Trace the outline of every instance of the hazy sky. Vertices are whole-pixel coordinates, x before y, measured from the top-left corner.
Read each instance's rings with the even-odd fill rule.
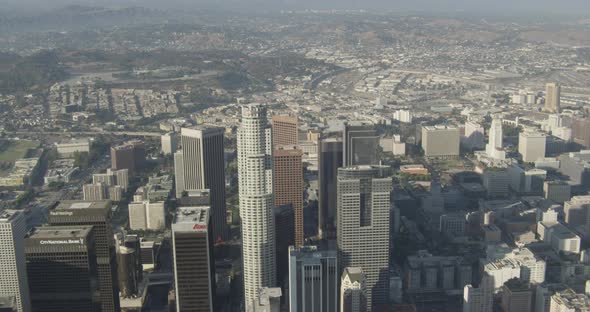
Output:
[[[548,12],[590,14],[590,0],[0,0],[3,8],[19,8],[48,9],[73,4],[104,6],[140,6],[175,9],[184,9],[188,8],[197,9],[206,7],[229,8],[235,10],[246,8],[253,10],[257,8],[272,9],[326,9],[330,8],[343,9],[379,9],[433,11],[467,11],[482,12],[491,11],[510,14],[516,11],[527,12]]]

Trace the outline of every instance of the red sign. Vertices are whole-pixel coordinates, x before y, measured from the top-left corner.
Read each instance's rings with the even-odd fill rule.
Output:
[[[206,230],[207,228],[207,226],[206,225],[202,225],[196,224],[193,226],[193,230]]]

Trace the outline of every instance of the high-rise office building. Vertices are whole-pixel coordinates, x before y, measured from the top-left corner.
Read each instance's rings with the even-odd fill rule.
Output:
[[[304,242],[303,193],[304,189],[303,180],[302,151],[293,146],[292,147],[282,146],[274,151],[273,160],[273,168],[274,166],[273,179],[275,206],[277,207],[285,205],[292,205],[295,213],[295,246],[301,246]]]
[[[101,183],[98,183],[94,184],[87,184],[83,185],[83,196],[84,200],[91,201],[99,201],[104,200],[108,198],[108,191],[107,186]]]
[[[328,138],[320,140],[319,145],[318,191],[319,195],[319,235],[323,238],[336,238],[336,219],[337,199],[336,195],[338,188],[338,168],[343,166],[343,149],[342,139],[338,138]]]
[[[276,283],[275,234],[275,223],[273,211],[274,205],[272,178],[273,174],[271,129],[268,123],[266,106],[258,104],[242,105],[242,117],[237,136],[240,213],[242,225],[242,246],[244,277],[245,302],[254,302],[258,295],[258,291],[264,287],[274,287]],[[247,308],[248,312],[253,310]]]
[[[95,252],[95,243],[92,226],[50,226],[38,228],[25,239],[26,263],[32,304],[32,311],[49,312],[101,311],[99,298],[95,295],[98,291],[97,279],[98,275],[97,268],[97,260]]]
[[[215,240],[224,239],[228,237],[226,222],[225,174],[224,151],[224,129],[216,127],[201,127],[197,128],[181,128],[181,135],[182,149],[180,152],[182,156],[175,154],[175,165],[182,166],[182,182],[178,183],[177,177],[177,196],[187,190],[194,190],[209,189],[210,193],[211,207],[211,221]],[[176,167],[175,171],[180,171]]]
[[[561,86],[556,83],[547,83],[546,86],[546,93],[544,111],[552,113],[559,113],[561,110],[560,102]]]
[[[465,122],[465,132],[463,137],[461,137],[461,143],[466,149],[471,150],[479,150],[484,149],[485,145],[485,140],[484,129],[482,125],[473,121]]]
[[[393,186],[390,172],[391,168],[387,166],[355,166],[338,169],[338,195],[337,230],[338,260],[340,268],[349,267],[361,267],[366,275],[367,295],[369,312],[373,305],[388,303],[390,232],[390,215],[391,205],[390,196]]]
[[[129,228],[133,230],[162,230],[165,226],[166,211],[164,202],[157,202],[144,201],[140,202],[131,202],[128,206]]]
[[[545,157],[546,150],[546,146],[547,138],[545,134],[534,132],[524,131],[519,134],[519,141],[518,150],[524,162],[534,162],[541,158]]]
[[[337,312],[338,308],[338,279],[337,252],[334,250],[319,250],[314,246],[308,246],[297,248],[292,246],[289,251],[289,305],[290,311],[297,312]]]
[[[184,176],[184,171],[183,150],[174,153],[174,162],[175,184],[175,198],[180,199],[185,191]]]
[[[337,180],[338,168],[343,167],[343,141],[339,138],[322,138],[319,143],[319,164],[318,173],[319,195],[319,235],[323,238],[333,239],[336,235],[335,225],[336,221],[337,203]]]
[[[571,129],[572,131],[572,138],[573,142],[586,148],[590,148],[590,118],[586,118],[574,117],[572,121]]]
[[[364,312],[369,311],[369,302],[367,296],[368,291],[367,287],[366,276],[361,268],[355,267],[346,267],[343,271],[341,279],[340,294],[340,312]]]
[[[161,149],[163,154],[166,155],[172,155],[175,153],[178,146],[178,138],[176,133],[174,132],[168,132],[170,133],[163,134],[161,137]]]
[[[355,122],[346,124],[343,134],[343,166],[370,165],[375,165],[379,164],[379,160],[377,152],[379,145],[379,137],[373,124]]]
[[[279,312],[281,311],[280,307],[282,292],[281,288],[277,287],[272,288],[264,287],[258,291],[255,299],[248,304],[246,310],[256,312]]]
[[[128,169],[130,174],[133,174],[145,166],[146,153],[145,146],[143,142],[139,140],[133,140],[124,143],[120,145],[111,147],[111,167],[113,170]]]
[[[273,148],[276,149],[282,146],[298,146],[298,118],[291,116],[276,115],[272,117],[272,140]]]
[[[533,290],[528,282],[521,280],[517,278],[513,278],[505,283],[502,290],[502,297],[501,304],[503,311],[508,312],[514,312],[531,311]]]
[[[176,311],[197,312],[214,312],[215,280],[215,267],[213,255],[213,238],[211,230],[209,207],[203,206],[199,207],[179,207],[172,228],[172,235],[174,270],[176,298]]]
[[[422,128],[422,147],[424,151],[424,155],[428,158],[451,158],[458,157],[460,152],[460,133],[458,127],[439,125],[437,126],[426,126]]]
[[[24,240],[27,230],[25,216],[21,211],[13,210],[0,211],[0,252],[3,256],[0,256],[0,296],[7,296],[14,297],[19,312],[31,312],[28,281],[25,260],[25,253]]]
[[[277,280],[281,286],[283,281],[288,280],[288,270],[289,260],[288,256],[289,252],[289,247],[295,245],[295,213],[292,205],[282,205],[274,208],[275,227],[276,229],[275,233],[277,272]]]
[[[89,225],[93,226],[93,231],[95,243],[95,251],[97,260],[98,276],[99,298],[102,312],[119,311],[120,307],[119,300],[119,295],[116,265],[116,253],[111,222],[111,207],[112,205],[110,201],[62,201],[57,207],[49,212],[48,220],[50,225],[65,225],[70,226]]]
[[[471,285],[467,285],[464,287],[463,298],[463,312],[493,312],[494,283],[492,277],[484,273],[478,288],[475,288]]]

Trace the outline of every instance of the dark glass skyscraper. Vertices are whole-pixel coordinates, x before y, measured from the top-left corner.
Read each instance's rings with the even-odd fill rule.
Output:
[[[116,264],[116,253],[112,228],[111,223],[111,201],[62,201],[57,207],[49,212],[49,225],[88,225],[93,226],[98,272],[98,284],[100,297],[101,312],[114,312],[120,310],[118,284]]]
[[[319,164],[318,169],[319,173],[318,177],[319,191],[319,235],[323,238],[334,239],[336,234],[335,226],[337,207],[337,169],[343,166],[343,141],[339,138],[326,138],[319,141]]]
[[[32,311],[39,312],[61,312],[100,311],[97,279],[98,275],[92,226],[50,226],[37,229],[25,239],[25,251],[32,307]]]

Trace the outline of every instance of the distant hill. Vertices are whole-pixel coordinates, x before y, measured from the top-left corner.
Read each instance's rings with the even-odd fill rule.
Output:
[[[107,27],[136,25],[147,24],[159,24],[167,21],[174,17],[170,14],[159,10],[139,7],[108,8],[89,6],[75,5],[71,5],[59,9],[55,9],[32,15],[23,15],[7,14],[0,11],[0,32],[19,32],[42,31],[73,31],[84,30]]]

